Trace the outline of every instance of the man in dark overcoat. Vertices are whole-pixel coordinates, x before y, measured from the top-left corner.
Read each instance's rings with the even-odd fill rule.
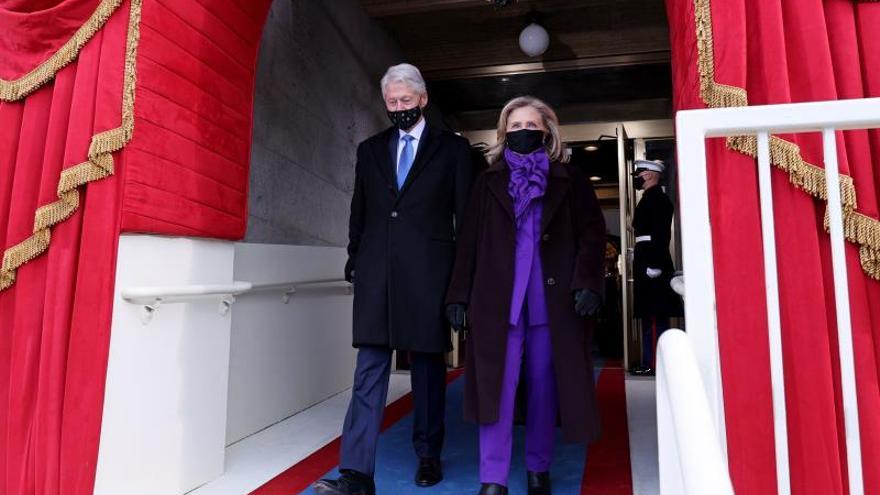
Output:
[[[348,253],[345,276],[354,286],[353,344],[358,350],[352,397],[343,427],[340,457],[340,478],[320,481],[313,487],[320,494],[373,494],[376,447],[386,401],[393,350],[410,354],[414,415],[413,445],[419,461],[414,483],[420,486],[431,486],[442,480],[441,451],[443,445],[446,383],[445,353],[452,349],[448,325],[444,316],[444,297],[454,261],[456,225],[462,217],[472,181],[471,152],[467,140],[427,124],[422,112],[428,100],[424,81],[416,66],[402,64],[390,67],[381,82],[383,98],[393,126],[358,145],[354,191],[351,206]]]
[[[671,289],[670,282],[675,269],[669,249],[674,206],[660,184],[666,166],[661,161],[635,160],[634,186],[644,191],[634,213],[633,220],[635,243],[633,266],[634,290],[634,312],[636,317],[641,319],[642,333],[642,349],[640,366],[631,371],[637,375],[654,375],[656,340],[669,326],[669,318],[682,315],[681,298]]]

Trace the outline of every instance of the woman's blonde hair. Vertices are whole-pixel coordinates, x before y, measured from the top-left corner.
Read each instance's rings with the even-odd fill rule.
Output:
[[[486,153],[487,159],[491,165],[503,158],[503,151],[506,145],[506,131],[510,114],[517,109],[529,106],[538,111],[549,134],[549,139],[545,144],[545,149],[551,161],[558,162],[567,162],[569,157],[560,135],[558,118],[553,109],[543,101],[532,96],[519,96],[506,103],[500,114],[497,129],[497,142]]]

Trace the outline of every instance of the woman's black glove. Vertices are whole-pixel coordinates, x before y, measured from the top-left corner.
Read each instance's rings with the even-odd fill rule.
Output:
[[[466,312],[466,304],[458,303],[447,304],[445,312],[447,319],[455,332],[463,332],[466,328],[467,323]]]
[[[594,291],[587,289],[579,289],[574,292],[575,308],[576,313],[581,316],[592,316],[597,312],[601,305],[601,297]]]

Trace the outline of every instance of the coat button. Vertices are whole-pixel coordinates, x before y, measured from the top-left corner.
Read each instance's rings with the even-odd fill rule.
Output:
[[[556,284],[556,282],[554,278],[551,277],[547,279],[546,283],[548,286],[552,286]]]
[[[546,240],[547,242],[550,238],[549,234],[545,234],[542,236],[542,240],[546,242]]]
[[[390,218],[397,218],[398,216],[398,212],[396,211],[392,211],[390,216],[392,217]]]

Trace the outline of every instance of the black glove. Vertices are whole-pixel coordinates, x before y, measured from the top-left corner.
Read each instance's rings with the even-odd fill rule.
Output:
[[[466,304],[454,303],[446,305],[446,311],[445,311],[447,320],[455,332],[462,332],[466,330],[467,321],[466,314]]]
[[[574,292],[575,308],[576,313],[581,316],[592,316],[597,312],[601,305],[601,297],[594,291],[587,289],[579,289]]]

